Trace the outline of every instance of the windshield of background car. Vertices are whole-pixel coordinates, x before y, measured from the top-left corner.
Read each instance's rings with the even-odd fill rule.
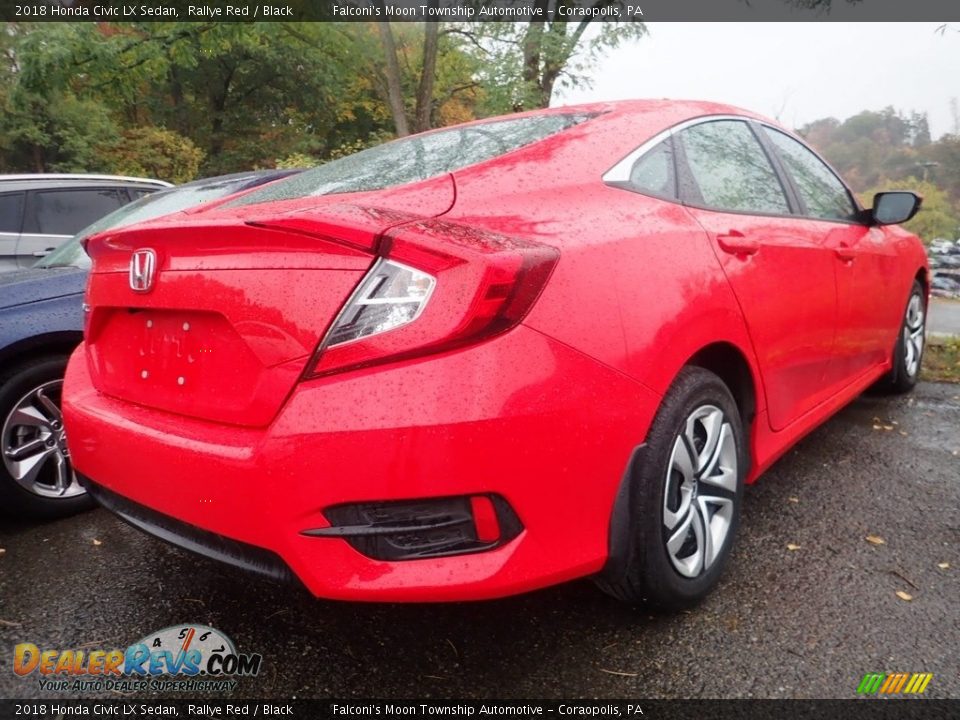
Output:
[[[505,120],[452,128],[398,139],[330,162],[285,181],[268,186],[232,201],[228,206],[234,207],[321,195],[378,190],[425,180],[494,158],[543,139],[589,119],[595,115],[580,114],[551,114]]]
[[[85,228],[72,238],[35,264],[35,267],[62,267],[69,266],[89,268],[91,263],[81,244],[84,239],[101,232],[156,218],[228,196],[244,188],[256,176],[245,174],[218,181],[200,181],[172,189],[154,193],[118,209]]]

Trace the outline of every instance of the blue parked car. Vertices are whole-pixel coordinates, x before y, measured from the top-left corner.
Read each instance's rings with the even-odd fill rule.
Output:
[[[82,339],[83,322],[82,300],[90,263],[81,243],[85,238],[106,230],[152,219],[216,200],[301,171],[297,170],[265,170],[213,177],[154,193],[118,209],[77,234],[30,269],[0,274],[0,450],[3,461],[0,465],[0,510],[15,515],[49,519],[68,515],[93,505],[71,468],[67,442],[60,411],[60,396],[68,357]]]

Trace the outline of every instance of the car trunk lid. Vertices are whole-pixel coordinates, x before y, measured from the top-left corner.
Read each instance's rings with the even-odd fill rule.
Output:
[[[95,388],[108,395],[144,406],[216,422],[258,427],[270,423],[294,386],[331,322],[371,265],[382,234],[389,228],[424,218],[420,214],[320,200],[315,207],[280,213],[265,206],[256,213],[196,215],[185,224],[160,221],[93,237],[87,248],[95,261],[87,294],[86,354]],[[135,252],[150,250],[155,258],[153,282],[146,292],[132,290],[131,261]]]

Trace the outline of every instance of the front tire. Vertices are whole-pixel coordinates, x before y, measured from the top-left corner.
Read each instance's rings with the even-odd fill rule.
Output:
[[[0,378],[0,510],[9,515],[39,519],[53,519],[67,516],[94,506],[92,501],[78,482],[70,461],[60,407],[60,400],[67,357],[57,355],[44,357],[22,364]]]
[[[647,436],[645,451],[627,474],[627,521],[614,531],[624,534],[611,540],[625,551],[612,558],[597,581],[602,590],[627,603],[641,603],[663,610],[683,609],[699,603],[716,585],[729,556],[738,524],[747,458],[741,417],[731,392],[717,375],[701,367],[684,367],[666,395]]]
[[[915,280],[912,287],[893,354],[893,365],[888,374],[883,377],[879,383],[881,389],[892,394],[903,394],[911,391],[918,382],[923,354],[925,348],[926,296],[922,285]]]

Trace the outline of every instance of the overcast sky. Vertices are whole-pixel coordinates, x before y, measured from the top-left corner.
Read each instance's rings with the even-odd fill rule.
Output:
[[[649,35],[610,52],[590,72],[594,86],[560,92],[553,105],[626,98],[684,98],[722,101],[777,118],[785,125],[795,128],[816,119],[832,116],[842,120],[863,110],[879,110],[889,105],[901,110],[927,111],[933,139],[955,130],[949,99],[960,95],[960,26],[953,25],[943,34],[936,32],[940,23],[648,23]]]

